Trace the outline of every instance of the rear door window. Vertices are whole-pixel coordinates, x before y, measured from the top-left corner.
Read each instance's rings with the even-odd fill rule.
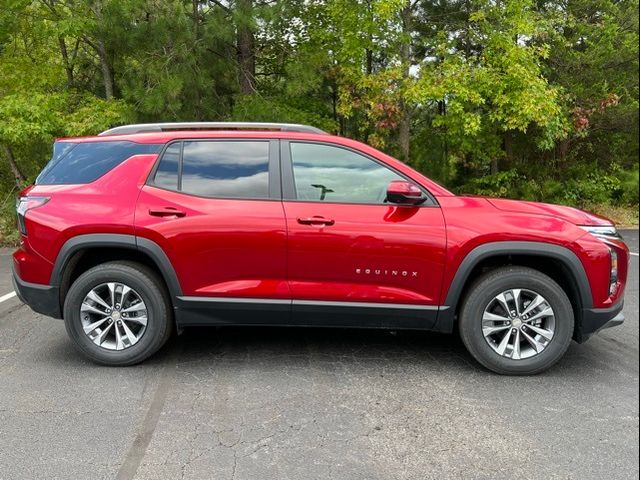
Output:
[[[94,181],[133,155],[158,153],[161,146],[156,144],[141,144],[125,141],[106,141],[104,142],[85,142],[81,143],[65,142],[56,142],[52,159],[43,170],[36,180],[36,184],[46,185],[65,184],[86,184]]]
[[[182,142],[182,155],[180,160],[180,142],[169,145],[159,162],[153,181],[154,186],[169,189],[176,189],[185,193],[205,197],[222,198],[261,199],[269,198],[269,141],[254,140],[224,141],[189,140]]]

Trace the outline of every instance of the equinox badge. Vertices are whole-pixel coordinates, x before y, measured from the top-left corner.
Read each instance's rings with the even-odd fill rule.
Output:
[[[361,275],[379,275],[390,276],[413,277],[418,277],[418,271],[396,270],[380,269],[360,268],[356,268],[354,273]]]

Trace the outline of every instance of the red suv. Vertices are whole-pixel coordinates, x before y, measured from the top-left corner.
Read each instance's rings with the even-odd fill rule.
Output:
[[[14,285],[21,299],[37,312],[63,320],[76,348],[97,363],[128,366],[148,358],[166,342],[174,328],[198,325],[272,325],[414,329],[450,332],[457,328],[469,352],[484,366],[501,374],[533,374],[547,369],[562,357],[572,339],[581,343],[601,328],[623,323],[622,308],[629,253],[611,221],[573,208],[521,201],[457,196],[402,163],[366,145],[306,126],[281,124],[189,123],[132,125],[114,128],[94,137],[61,139],[54,143],[53,157],[34,183],[22,192],[17,206],[21,245],[14,255]]]

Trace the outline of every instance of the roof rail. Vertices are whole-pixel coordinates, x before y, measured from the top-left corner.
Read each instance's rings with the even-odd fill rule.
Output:
[[[181,123],[155,123],[126,125],[112,128],[100,133],[99,136],[105,136],[131,134],[150,132],[182,131],[197,130],[263,130],[325,134],[325,132],[315,127],[305,125],[281,123],[263,123],[241,122],[183,122]]]

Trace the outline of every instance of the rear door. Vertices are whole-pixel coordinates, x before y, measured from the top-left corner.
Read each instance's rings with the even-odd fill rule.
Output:
[[[433,197],[420,206],[397,206],[386,202],[386,190],[390,181],[408,179],[378,160],[362,153],[339,145],[297,141],[282,141],[284,207],[288,226],[288,274],[293,302],[294,322],[307,323],[418,328],[432,328],[436,320],[445,258],[446,239],[443,215]]]
[[[271,320],[261,313],[264,309],[286,313],[276,321],[286,322],[290,304],[290,293],[286,278],[286,231],[280,191],[278,140],[252,139],[190,140],[168,143],[147,183],[142,189],[136,207],[136,234],[154,241],[163,248],[176,271],[183,293],[180,306],[189,313],[183,323],[209,323],[213,320],[228,321],[225,313],[231,313],[234,321],[242,321],[235,311],[253,309],[256,313],[244,320],[249,323],[263,323]]]

